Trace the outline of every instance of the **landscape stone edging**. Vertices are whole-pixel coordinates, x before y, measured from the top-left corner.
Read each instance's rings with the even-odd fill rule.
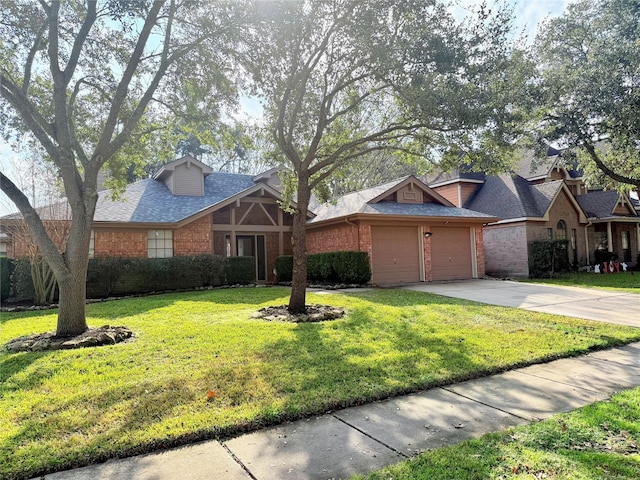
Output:
[[[92,347],[104,345],[111,345],[125,341],[133,337],[133,332],[125,326],[115,326],[105,325],[98,328],[90,328],[78,336],[72,337],[57,337],[55,332],[49,332],[42,334],[36,334],[18,337],[5,344],[4,348],[11,353],[29,351],[33,352]]]

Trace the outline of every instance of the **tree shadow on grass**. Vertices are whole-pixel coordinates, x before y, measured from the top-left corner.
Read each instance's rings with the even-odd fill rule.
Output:
[[[201,303],[211,304],[214,309],[216,304],[223,305],[232,305],[236,304],[240,307],[247,305],[259,305],[266,302],[274,301],[289,293],[287,288],[257,288],[247,287],[244,288],[217,289],[202,291],[170,293],[123,299],[94,303],[87,306],[87,316],[93,318],[114,320],[130,316],[147,313],[153,310],[165,308],[180,302]]]

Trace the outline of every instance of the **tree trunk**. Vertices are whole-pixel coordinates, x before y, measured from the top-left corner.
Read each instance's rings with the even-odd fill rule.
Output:
[[[310,191],[307,178],[302,179],[300,174],[298,181],[298,191],[297,208],[294,215],[292,232],[293,254],[292,287],[288,308],[289,312],[293,314],[304,313],[306,309],[307,265],[306,240],[306,224],[310,195]]]
[[[84,269],[85,275],[65,275],[63,279],[58,278],[59,298],[59,308],[56,333],[57,337],[69,337],[78,335],[86,331],[88,327],[86,321],[85,311],[86,297],[86,269]]]

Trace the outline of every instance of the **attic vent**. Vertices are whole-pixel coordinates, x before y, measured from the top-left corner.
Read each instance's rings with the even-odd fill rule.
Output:
[[[397,199],[398,203],[406,203],[417,204],[423,202],[423,198],[422,191],[410,183],[398,191]]]

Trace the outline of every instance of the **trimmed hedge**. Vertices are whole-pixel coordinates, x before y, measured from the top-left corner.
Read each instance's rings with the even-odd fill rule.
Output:
[[[24,301],[34,301],[35,292],[31,275],[30,261],[26,258],[23,258],[15,260],[15,265],[11,279],[12,287],[13,285],[13,295],[17,301],[21,302]]]
[[[223,257],[212,255],[197,255],[155,259],[143,258],[98,258],[90,259],[87,275],[87,297],[93,298],[178,289],[191,289],[212,286],[218,286],[224,283],[225,262]]]
[[[237,284],[246,284],[254,282],[256,277],[255,266],[255,257],[248,257],[226,257],[224,267],[225,279],[225,283],[230,285]]]
[[[291,255],[277,257],[275,262],[276,278],[276,282],[288,282],[292,280],[293,258]]]
[[[11,276],[13,272],[15,266],[15,262],[11,259],[6,257],[0,257],[0,301],[1,301],[9,297],[11,292]]]
[[[543,240],[536,240],[529,243],[529,267],[530,277],[535,278],[546,278],[553,277],[556,273],[570,271],[570,265],[568,249],[569,241],[565,239],[547,239]]]
[[[368,253],[356,251],[337,251],[307,255],[307,280],[312,281],[332,283],[365,284],[371,280],[371,271]],[[276,259],[277,282],[289,282],[292,278],[293,260],[292,256],[281,256]]]
[[[143,258],[90,258],[87,273],[87,298],[102,298],[111,296],[147,293],[159,291],[220,286],[224,284],[248,284],[255,281],[255,257],[224,257],[213,255],[197,255],[155,259]],[[35,297],[31,275],[29,259],[16,260],[11,281],[6,283],[13,286],[13,293],[17,301],[30,301]],[[4,299],[5,280],[2,276],[3,297]],[[3,265],[2,275],[6,272]]]

